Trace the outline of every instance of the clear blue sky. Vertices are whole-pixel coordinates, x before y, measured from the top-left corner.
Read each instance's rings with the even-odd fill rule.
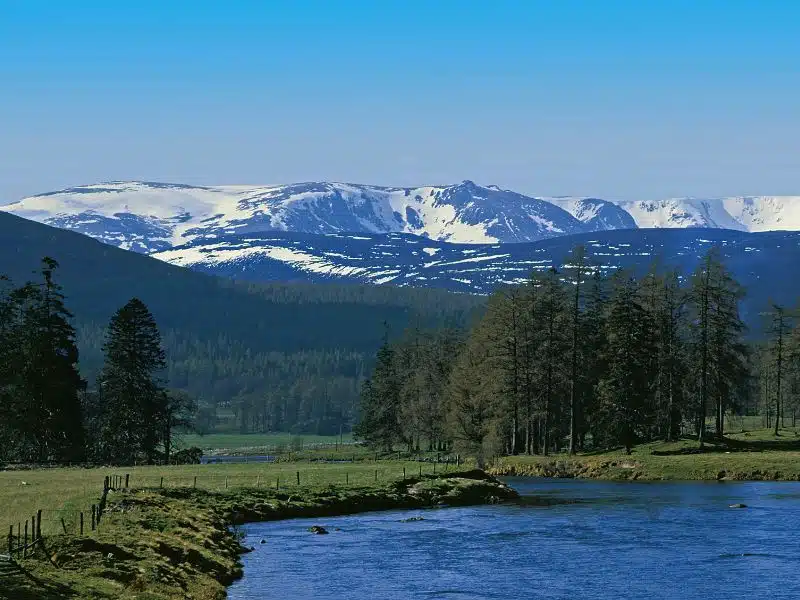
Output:
[[[681,195],[800,194],[800,2],[767,0],[641,0],[399,1],[383,0],[205,1],[201,0],[115,1],[0,0],[0,202],[71,185],[107,180],[138,179],[192,183],[277,183],[325,179],[399,185],[453,182],[468,179],[543,195],[568,194],[626,198],[650,198]]]

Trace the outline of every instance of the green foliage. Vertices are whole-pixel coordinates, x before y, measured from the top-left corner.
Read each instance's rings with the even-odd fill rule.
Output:
[[[250,284],[212,277],[103,244],[74,232],[56,229],[0,212],[0,272],[19,282],[25,282],[44,254],[58,257],[61,265],[57,274],[68,295],[80,356],[80,373],[89,382],[88,401],[99,392],[95,384],[102,366],[106,327],[113,314],[133,296],[148,306],[159,326],[168,363],[164,376],[167,388],[184,391],[199,404],[197,425],[204,431],[263,433],[274,431],[332,435],[352,427],[361,384],[372,368],[375,352],[381,343],[384,321],[396,332],[415,322],[422,328],[444,325],[462,327],[485,302],[482,298],[433,290],[379,286],[288,284]]]
[[[104,347],[105,363],[98,380],[98,387],[102,392],[99,408],[99,435],[97,457],[105,462],[130,464],[143,455],[150,464],[155,460],[157,444],[167,441],[171,428],[171,403],[157,376],[166,366],[165,354],[161,346],[161,338],[152,314],[139,299],[133,298],[111,318]]]
[[[417,446],[414,436],[423,436],[443,448],[457,447],[476,455],[480,464],[495,454],[548,453],[567,447],[571,451],[623,446],[629,452],[635,444],[658,439],[669,441],[694,428],[702,442],[707,416],[716,416],[718,437],[723,435],[724,415],[746,403],[751,387],[752,365],[738,308],[744,292],[712,249],[688,284],[682,284],[679,274],[656,263],[640,280],[623,271],[607,277],[586,261],[582,248],[575,248],[563,268],[533,273],[526,285],[499,290],[489,300],[483,316],[470,330],[466,338],[446,347],[441,334],[413,332],[409,341],[387,342],[378,354],[376,370],[362,390],[362,419],[356,432],[371,445],[388,448],[395,442]],[[443,424],[437,429],[420,425],[434,417]],[[419,339],[433,340],[421,354]],[[425,379],[432,369],[440,375]],[[438,363],[431,356],[447,357]]]
[[[66,309],[61,288],[54,280],[54,272],[58,266],[55,260],[46,257],[42,262],[40,283],[30,283],[15,289],[7,286],[0,296],[2,364],[0,377],[0,460],[55,461],[80,461],[85,453],[79,392],[85,386],[77,370],[78,352],[75,342],[75,331],[70,323],[71,314]]]

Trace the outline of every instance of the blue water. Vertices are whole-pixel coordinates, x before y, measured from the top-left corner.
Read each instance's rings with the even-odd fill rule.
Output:
[[[245,576],[228,590],[231,600],[255,599],[376,600],[412,599],[605,599],[728,600],[739,598],[800,599],[800,484],[783,482],[709,483],[634,483],[514,478],[506,480],[523,495],[580,502],[545,506],[510,505],[371,513],[337,518],[300,519],[247,525],[247,543],[256,550],[243,556]],[[312,535],[306,529],[315,523],[330,529],[330,535]],[[421,522],[398,522],[413,515],[425,517]],[[728,508],[733,503],[747,503],[747,509]]]

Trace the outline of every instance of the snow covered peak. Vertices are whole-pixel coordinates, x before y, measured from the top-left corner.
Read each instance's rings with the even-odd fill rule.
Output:
[[[409,233],[440,241],[471,243],[527,242],[571,234],[619,229],[705,227],[745,231],[800,230],[800,197],[675,198],[662,200],[618,201],[589,197],[531,197],[495,185],[483,186],[466,179],[459,184],[447,186],[395,187],[336,182],[306,182],[283,185],[245,186],[194,186],[182,184],[137,181],[100,183],[69,188],[25,198],[0,209],[53,226],[75,230],[120,247],[146,253],[158,252],[199,239],[215,239],[233,235],[277,231],[320,234],[353,233]]]
[[[567,212],[549,203],[497,188],[482,187],[469,180],[456,185],[403,188],[332,182],[308,182],[285,185],[259,186],[196,186],[151,182],[113,182],[75,187],[26,198],[1,208],[6,211],[58,227],[76,230],[120,247],[149,253],[185,243],[194,239],[266,231],[292,231],[310,233],[362,232],[367,233],[410,233],[438,240],[471,243],[482,242],[531,241],[581,231],[581,223]]]

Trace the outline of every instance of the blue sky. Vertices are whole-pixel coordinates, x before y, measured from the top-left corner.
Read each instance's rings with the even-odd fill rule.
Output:
[[[667,2],[625,0],[415,1],[374,0],[216,1],[109,1],[0,0],[0,202],[76,184],[108,180],[139,179],[193,183],[278,183],[311,180],[332,180],[401,185],[448,183],[468,179],[540,195],[574,194],[621,198],[800,193],[800,1],[674,0]]]

